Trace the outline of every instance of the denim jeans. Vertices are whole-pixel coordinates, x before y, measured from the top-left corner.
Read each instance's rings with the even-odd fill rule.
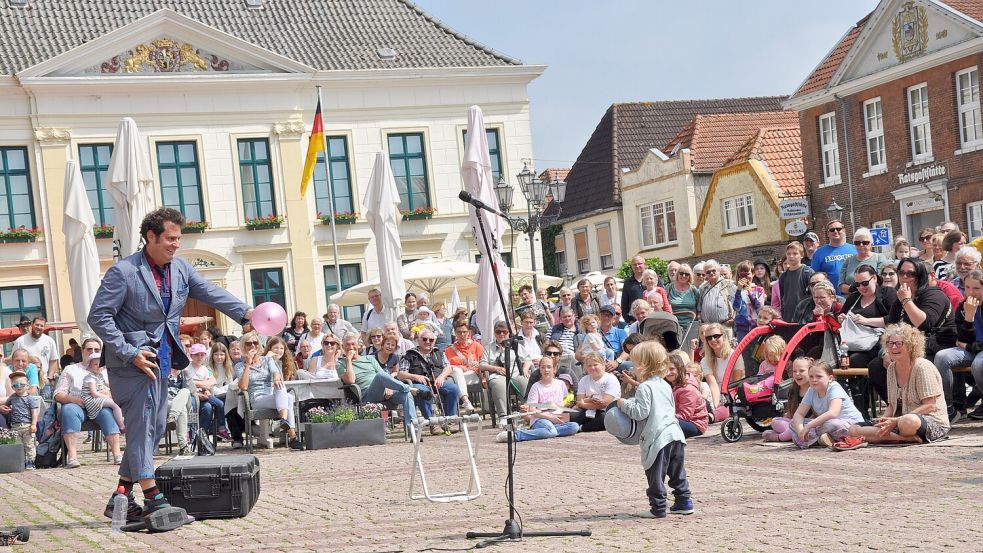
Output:
[[[60,412],[60,416],[63,434],[80,433],[83,421],[87,419],[84,409],[79,405],[71,403],[61,405]],[[112,409],[107,407],[102,409],[94,420],[100,428],[105,436],[119,434],[119,428],[114,418]]]
[[[964,410],[966,401],[965,394],[965,381],[962,374],[954,375],[952,371],[954,369],[970,366],[977,388],[983,386],[983,352],[975,355],[962,348],[956,347],[938,351],[933,362],[941,374],[947,407],[950,413],[955,409]],[[953,378],[957,376],[961,378]]]
[[[457,415],[458,409],[458,402],[460,395],[460,391],[454,380],[447,378],[439,390],[441,398],[442,412],[444,416],[453,416]],[[422,395],[418,395],[415,399],[415,403],[424,418],[429,419],[433,416],[433,406],[432,399],[422,399]],[[428,385],[419,383],[413,383],[412,386],[418,389],[422,392],[431,390]]]
[[[200,408],[199,419],[200,427],[207,432],[211,432],[211,426],[213,418],[217,412],[219,415],[219,429],[226,427],[223,414],[224,414],[224,402],[220,399],[211,395],[208,399],[200,402]]]
[[[410,386],[397,380],[387,373],[377,373],[368,389],[363,391],[362,401],[372,403],[383,403],[389,406],[401,405],[404,409],[404,419],[406,426],[409,426],[409,421],[416,417],[416,409],[413,397],[410,393]],[[388,400],[383,397],[386,389],[394,390],[393,394]]]
[[[568,422],[556,424],[546,419],[536,417],[528,430],[519,430],[515,431],[514,438],[516,442],[569,436],[577,433],[581,429],[579,424],[572,422]]]

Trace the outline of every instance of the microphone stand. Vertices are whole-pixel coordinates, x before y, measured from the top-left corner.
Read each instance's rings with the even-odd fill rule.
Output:
[[[512,418],[507,431],[507,484],[506,491],[509,513],[502,532],[466,532],[466,539],[489,538],[476,544],[474,548],[481,548],[508,540],[520,540],[524,537],[591,536],[591,530],[532,532],[525,532],[517,520],[517,511],[515,507],[514,475],[515,453],[514,430],[515,423]],[[493,278],[501,308],[507,319],[509,310],[503,294],[497,266],[494,262],[490,245],[479,207],[473,205],[487,256],[484,256],[491,265]],[[512,354],[518,359],[518,340],[511,324],[508,323],[509,337],[505,343],[504,359],[506,383],[506,406],[511,405],[512,387]]]

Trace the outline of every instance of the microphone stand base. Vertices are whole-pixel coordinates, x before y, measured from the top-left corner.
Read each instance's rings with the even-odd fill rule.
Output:
[[[504,529],[500,532],[492,532],[488,533],[476,532],[466,532],[466,539],[488,538],[475,545],[476,550],[508,540],[520,540],[525,537],[546,537],[579,536],[588,537],[592,535],[592,530],[588,530],[535,532],[524,532],[517,521],[510,519],[505,521]]]

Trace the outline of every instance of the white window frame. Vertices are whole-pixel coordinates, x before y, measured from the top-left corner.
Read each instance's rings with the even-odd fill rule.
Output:
[[[840,173],[838,144],[835,112],[830,112],[819,116],[817,123],[819,132],[820,150],[820,158],[824,187],[841,183]]]
[[[979,201],[968,204],[966,208],[967,212],[967,234],[970,240],[983,237],[983,231],[981,231],[981,227],[983,227],[983,201]]]
[[[911,144],[912,161],[917,164],[934,161],[932,144],[929,102],[927,83],[922,83],[911,87],[906,90],[906,103],[908,107],[909,125],[909,132]],[[918,152],[919,142],[916,134],[921,134],[922,138],[922,151]],[[917,101],[913,98],[917,94]]]
[[[888,235],[890,239],[890,243],[886,246],[873,246],[873,250],[878,253],[884,254],[893,259],[894,250],[893,249],[894,234],[892,221],[890,219],[886,220],[882,220],[872,223],[871,228],[888,228]]]
[[[961,151],[970,151],[983,148],[983,123],[981,117],[979,79],[977,65],[960,71],[955,74],[956,86],[956,97]],[[968,81],[968,100],[964,98],[965,90],[962,81],[964,76]]]
[[[573,230],[574,254],[577,261],[578,274],[585,274],[590,272],[590,249],[588,241],[589,237],[587,231],[587,227],[581,227]],[[583,257],[577,247],[577,234],[582,232],[584,248]]]
[[[744,194],[723,199],[721,202],[724,227],[724,233],[740,232],[757,228],[754,213],[754,203],[752,194]],[[743,211],[745,220],[743,225],[739,222],[740,217]],[[732,225],[732,222],[737,224]]]
[[[678,244],[678,229],[676,229],[674,201],[669,199],[639,206],[640,230],[640,242],[643,248],[659,248]],[[661,216],[661,224],[665,241],[658,242],[656,228],[658,224],[658,216]],[[676,236],[671,237],[670,229],[675,229]],[[670,226],[669,221],[671,215],[674,224]],[[650,235],[646,238],[646,227]]]
[[[886,172],[886,152],[883,127],[883,118],[881,97],[877,97],[864,102],[863,107],[864,123],[866,138],[867,160],[869,173],[873,174]]]

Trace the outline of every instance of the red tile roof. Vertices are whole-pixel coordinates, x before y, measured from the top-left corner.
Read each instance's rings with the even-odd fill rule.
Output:
[[[791,98],[799,97],[822,90],[828,86],[832,77],[836,72],[854,43],[869,22],[872,12],[858,22],[846,33],[797,90],[793,94]],[[983,0],[941,0],[940,2],[963,14],[979,22],[983,22]]]
[[[741,147],[724,166],[733,166],[754,158],[764,164],[783,193],[789,196],[804,196],[806,192],[802,159],[800,129],[797,124],[762,128]]]
[[[721,114],[717,115],[696,115],[689,125],[681,131],[678,136],[667,144],[664,151],[670,152],[677,146],[691,150],[693,172],[711,173],[724,166],[729,159],[763,127],[776,126],[786,127],[799,124],[797,112],[779,111]]]
[[[565,181],[570,170],[569,168],[548,168],[541,172],[538,177],[540,180],[547,181],[560,180]]]
[[[784,96],[745,98],[620,103],[612,104],[604,114],[567,175],[567,194],[562,207],[564,218],[619,205],[622,168],[636,169],[650,148],[660,148],[674,137],[697,114],[756,112],[780,110]]]

